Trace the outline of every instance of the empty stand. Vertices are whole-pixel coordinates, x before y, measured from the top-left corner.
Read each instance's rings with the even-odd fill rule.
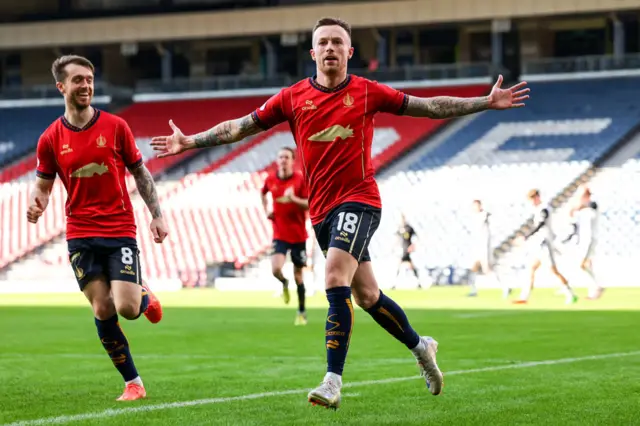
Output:
[[[404,213],[421,238],[415,256],[422,267],[469,267],[469,217],[472,199],[480,198],[492,215],[492,240],[495,248],[533,213],[524,195],[530,188],[540,188],[544,199],[549,200],[611,149],[640,122],[636,100],[640,92],[640,81],[634,77],[614,80],[596,80],[588,82],[586,91],[584,82],[541,83],[532,85],[530,101],[525,108],[499,112],[491,111],[480,114],[434,149],[417,159],[407,170],[379,180],[386,211],[379,229],[372,242],[372,253],[377,260],[393,259],[393,264],[399,260],[398,244],[390,244],[398,225],[400,211]],[[511,257],[513,264],[523,264]]]

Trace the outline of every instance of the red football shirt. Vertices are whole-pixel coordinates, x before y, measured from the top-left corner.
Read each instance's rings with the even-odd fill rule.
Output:
[[[262,195],[271,192],[273,200],[273,239],[282,241],[293,244],[298,243],[302,243],[307,240],[306,219],[306,211],[301,208],[290,200],[284,193],[290,188],[293,188],[294,195],[300,198],[308,199],[307,189],[304,178],[300,172],[294,172],[290,177],[283,179],[277,176],[277,172],[268,174],[262,189]]]
[[[97,237],[125,237],[136,238],[136,225],[132,207],[125,181],[125,166],[131,170],[143,164],[142,156],[136,145],[132,132],[124,120],[114,115],[96,109],[93,117],[84,128],[78,128],[69,123],[63,116],[51,124],[40,137],[37,148],[37,176],[46,179],[55,179],[57,173],[66,189],[67,239]]]
[[[406,95],[390,87],[358,76],[348,75],[345,81],[333,89],[329,89],[316,83],[314,78],[306,79],[280,91],[252,114],[254,121],[262,128],[266,130],[284,121],[288,122],[301,155],[303,170],[308,183],[311,222],[319,224],[332,209],[345,202],[358,202],[380,208],[381,202],[378,186],[375,181],[371,157],[375,113],[386,112],[400,115],[404,112],[408,99]]]

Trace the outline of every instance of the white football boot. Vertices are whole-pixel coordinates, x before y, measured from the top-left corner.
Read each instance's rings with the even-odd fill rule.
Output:
[[[441,392],[444,385],[443,375],[438,366],[436,360],[436,355],[438,346],[438,342],[431,337],[427,336],[420,337],[421,344],[419,344],[417,348],[412,351],[417,360],[421,375],[425,378],[426,386],[433,395],[439,395]]]
[[[322,383],[316,388],[309,392],[308,397],[308,401],[313,405],[319,405],[336,410],[340,406],[341,398],[341,391],[342,383],[341,376],[333,373],[327,373]]]

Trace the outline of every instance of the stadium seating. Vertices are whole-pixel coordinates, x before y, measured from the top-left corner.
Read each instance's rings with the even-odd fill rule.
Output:
[[[199,173],[189,175],[179,181],[162,184],[161,196],[171,232],[167,242],[161,245],[154,244],[148,229],[149,218],[140,199],[134,199],[145,276],[161,278],[180,278],[188,285],[201,280],[207,264],[222,262],[235,262],[239,267],[261,255],[271,243],[271,225],[263,216],[258,190],[262,184],[266,169],[271,166],[277,149],[284,145],[293,146],[293,141],[287,126],[283,124],[258,136],[222,157]],[[151,134],[166,134],[169,130],[167,122],[170,118],[187,133],[203,130],[213,122],[245,114],[261,102],[257,98],[228,100],[188,101],[136,105],[135,115],[129,110],[121,114],[130,122],[137,138]],[[377,117],[373,153],[375,167],[383,167],[446,122],[381,114]],[[487,92],[487,85],[467,87],[406,90],[421,97],[445,94],[457,96],[476,96]],[[44,263],[66,263],[64,245],[60,244],[59,249],[47,251]],[[169,162],[162,162],[161,167],[167,167]],[[183,161],[180,157],[171,161]]]
[[[421,238],[415,256],[419,263],[429,268],[453,267],[466,268],[469,264],[469,217],[472,199],[480,198],[492,215],[492,243],[495,248],[532,214],[525,197],[530,188],[540,188],[544,199],[549,200],[605,154],[640,122],[640,116],[635,101],[640,93],[639,80],[635,78],[588,81],[589,90],[584,91],[585,81],[531,84],[531,98],[526,108],[500,112],[486,112],[471,119],[470,123],[413,163],[407,170],[379,180],[387,212],[372,243],[372,253],[377,259],[398,261],[397,246],[388,243],[398,226],[400,212],[404,213]],[[420,194],[420,203],[416,202],[416,194]]]
[[[39,108],[0,109],[0,113],[6,112],[8,117],[12,117],[11,123],[1,122],[0,126],[17,129],[13,123],[23,121],[34,123],[28,127],[35,132],[32,139],[18,139],[18,133],[11,133],[24,147],[21,155],[31,152],[24,160],[9,168],[4,175],[9,183],[2,184],[0,207],[3,211],[3,229],[21,229],[19,233],[7,233],[7,238],[2,238],[6,248],[0,252],[0,269],[63,233],[65,228],[64,213],[64,198],[66,194],[63,188],[57,182],[55,196],[61,196],[62,203],[57,202],[49,208],[45,216],[50,215],[57,220],[45,221],[36,228],[27,225],[24,219],[28,196],[32,186],[27,182],[18,182],[13,179],[34,172],[36,162],[34,150],[40,133],[60,114],[60,107],[44,107]],[[150,137],[170,133],[168,122],[171,117],[187,133],[203,130],[213,123],[229,118],[240,111],[245,113],[257,103],[265,101],[266,97],[227,100],[222,105],[219,100],[145,103],[135,104],[119,113],[129,124],[133,131],[146,163],[152,173],[157,174],[180,161],[184,161],[189,156],[160,159],[155,157],[149,145]],[[65,259],[64,251],[60,247],[57,254],[50,254],[57,259]],[[38,123],[29,120],[31,116],[39,119]],[[130,190],[136,187],[130,179],[129,186]],[[59,216],[64,220],[58,221]],[[99,108],[105,109],[101,104]]]
[[[635,265],[640,255],[640,194],[637,190],[640,184],[640,153],[618,167],[609,167],[601,169],[588,184],[593,194],[593,199],[598,203],[600,212],[598,223],[597,237],[598,241],[594,256],[594,266],[597,274],[603,277],[614,280],[617,285],[630,284],[624,280],[637,284]],[[566,214],[561,217],[566,223],[567,218]]]

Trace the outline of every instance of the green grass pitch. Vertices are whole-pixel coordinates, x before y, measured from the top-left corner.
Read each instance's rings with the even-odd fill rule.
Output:
[[[483,291],[478,298],[466,298],[464,288],[434,288],[422,291],[399,291],[387,293],[406,308],[410,320],[420,334],[434,336],[440,343],[438,362],[445,375],[444,393],[436,398],[427,391],[409,351],[385,332],[365,312],[358,310],[345,372],[342,407],[336,411],[310,406],[306,400],[306,391],[320,382],[325,372],[324,323],[327,305],[322,292],[309,299],[309,326],[294,328],[295,302],[286,307],[269,293],[223,293],[212,290],[188,290],[173,294],[159,294],[166,311],[162,322],[154,326],[145,320],[121,321],[148,393],[148,399],[131,403],[117,403],[123,384],[97,339],[91,312],[82,295],[0,295],[0,424],[25,425],[71,424],[82,425],[382,425],[623,425],[640,424],[640,288],[608,290],[600,301],[581,300],[570,307],[551,290],[534,290],[529,306],[515,306],[501,299],[498,291]]]

